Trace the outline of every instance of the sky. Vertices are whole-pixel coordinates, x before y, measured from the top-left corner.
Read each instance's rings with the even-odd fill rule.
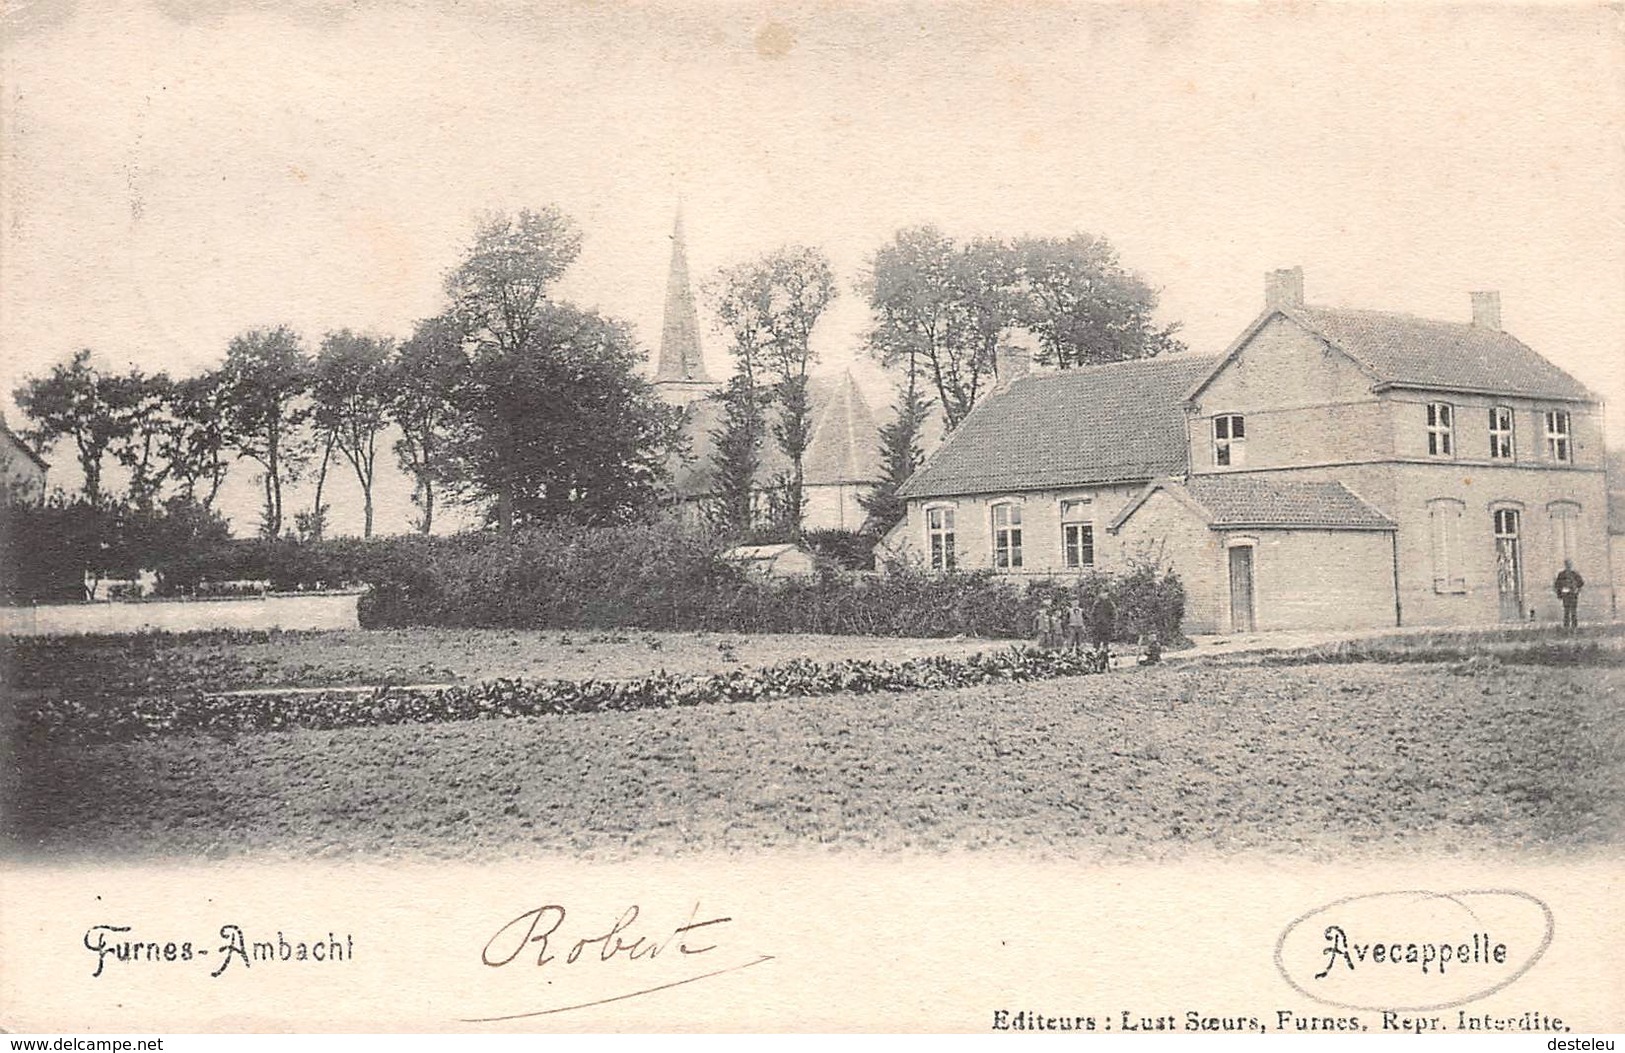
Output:
[[[9,1],[0,53],[0,394],[87,346],[104,366],[192,373],[219,363],[230,337],[252,326],[292,324],[313,348],[324,331],[344,327],[401,336],[442,305],[442,284],[484,211],[557,205],[583,229],[585,248],[559,294],[629,321],[647,347],[658,342],[673,218],[682,201],[691,268],[702,288],[717,269],[790,243],[822,246],[840,274],[843,294],[814,337],[824,371],[853,368],[881,405],[889,399],[883,374],[861,355],[864,261],[900,227],[931,222],[953,235],[1102,235],[1161,293],[1160,312],[1195,351],[1221,351],[1260,310],[1266,270],[1302,265],[1310,303],[1389,309],[1467,321],[1469,289],[1499,289],[1506,328],[1607,398],[1611,446],[1625,444],[1625,13],[1599,5],[875,3],[286,3]],[[250,466],[237,469],[224,501],[237,531],[251,531],[258,513]],[[393,471],[379,489],[381,532],[406,529],[409,486]],[[335,530],[358,529],[355,484],[340,479],[333,488]],[[714,375],[729,369],[723,337],[707,330],[705,356]],[[55,482],[77,480],[65,447],[51,457]]]

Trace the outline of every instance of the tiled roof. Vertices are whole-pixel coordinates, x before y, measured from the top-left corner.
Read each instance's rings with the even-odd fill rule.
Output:
[[[1156,358],[1036,374],[1014,381],[1007,390],[991,395],[966,417],[930,459],[901,489],[903,497],[920,498],[1146,480],[1185,471],[1187,455],[1183,400],[1186,391],[1215,366],[1217,357],[1179,353]]]
[[[1381,386],[1398,386],[1589,401],[1597,398],[1580,383],[1507,332],[1475,325],[1428,320],[1397,313],[1321,307],[1285,307],[1281,312],[1361,363]]]
[[[805,485],[827,485],[841,483],[872,483],[881,477],[878,428],[872,411],[853,377],[849,373],[838,379],[814,378],[809,384],[812,418],[809,445],[803,459]],[[701,398],[689,404],[685,431],[693,458],[673,471],[673,488],[683,497],[703,496],[713,492],[714,433],[722,429],[724,408],[715,399]],[[775,477],[789,471],[789,462],[769,431],[762,444],[756,476],[759,487],[767,488]]]
[[[1291,479],[1252,474],[1190,476],[1183,485],[1191,497],[1209,513],[1211,527],[1309,527],[1376,530],[1395,529],[1395,523],[1340,483]]]

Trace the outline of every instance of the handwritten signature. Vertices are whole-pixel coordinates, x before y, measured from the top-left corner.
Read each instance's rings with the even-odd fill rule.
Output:
[[[555,971],[572,966],[613,962],[651,962],[665,954],[667,962],[717,952],[726,926],[735,920],[729,916],[703,916],[697,902],[685,923],[674,926],[639,925],[640,906],[628,906],[608,928],[587,927],[580,936],[566,927],[571,915],[563,905],[551,904],[526,910],[497,929],[481,950],[481,964],[494,969],[528,964],[534,951],[534,968]],[[464,1022],[492,1022],[545,1015],[625,1000],[748,968],[773,960],[771,955],[761,955],[752,960],[617,995],[569,1005],[489,1017],[469,1018]]]

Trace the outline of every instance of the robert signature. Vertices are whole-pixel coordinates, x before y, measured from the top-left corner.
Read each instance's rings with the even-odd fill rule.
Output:
[[[597,946],[596,960],[607,962],[621,954],[630,960],[653,959],[675,942],[677,952],[684,955],[704,954],[717,948],[717,943],[706,943],[702,946],[689,946],[686,934],[709,927],[724,925],[732,921],[731,916],[699,920],[699,906],[697,902],[688,923],[677,927],[661,939],[639,934],[627,940],[640,912],[638,905],[629,906],[603,935],[581,937],[570,946],[564,960],[566,964],[576,964],[591,947]],[[527,911],[501,927],[482,949],[482,962],[488,967],[502,967],[511,963],[532,944],[537,945],[536,965],[541,968],[558,957],[549,953],[552,939],[564,924],[568,913],[562,905],[548,905]]]
[[[554,970],[580,964],[621,961],[650,962],[665,955],[667,962],[717,952],[732,916],[703,916],[697,902],[685,923],[674,926],[639,926],[640,906],[628,906],[606,930],[590,927],[579,937],[565,927],[570,915],[563,905],[551,904],[527,910],[498,928],[481,950],[481,961],[486,967],[501,968],[516,964]],[[465,1022],[489,1022],[538,1016],[628,999],[736,971],[772,960],[772,956],[764,955],[748,961],[610,997],[569,1005],[489,1017],[471,1018]]]

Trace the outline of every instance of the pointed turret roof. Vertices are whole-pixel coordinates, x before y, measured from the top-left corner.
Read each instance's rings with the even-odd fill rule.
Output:
[[[662,333],[655,378],[656,383],[668,382],[709,383],[700,348],[697,309],[689,277],[682,212],[679,206],[675,224]]]

